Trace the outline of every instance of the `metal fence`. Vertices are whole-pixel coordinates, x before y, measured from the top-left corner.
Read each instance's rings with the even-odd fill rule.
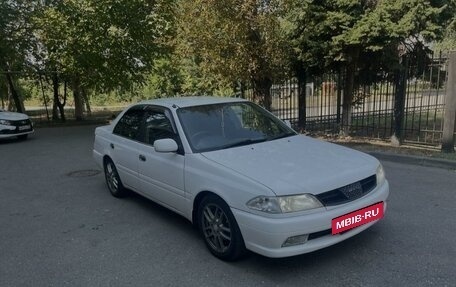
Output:
[[[445,104],[446,60],[446,56],[441,54],[435,55],[431,54],[421,60],[406,66],[407,76],[403,128],[404,142],[432,145],[439,145],[442,139],[443,121],[443,113]],[[393,135],[394,117],[394,106],[396,90],[396,84],[390,75],[378,72],[374,80],[363,78],[363,75],[357,75],[357,82],[362,84],[355,85],[350,130],[352,135],[380,139],[388,139]],[[305,109],[305,131],[316,133],[335,134],[340,131],[342,108],[344,75],[335,73],[312,79],[306,84]],[[299,114],[298,84],[296,78],[272,86],[271,90],[272,102],[272,112],[282,119],[288,120],[297,126]],[[248,91],[247,98],[251,95]]]

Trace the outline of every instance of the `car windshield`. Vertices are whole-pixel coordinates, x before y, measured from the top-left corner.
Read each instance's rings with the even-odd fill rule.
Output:
[[[203,152],[223,149],[273,140],[285,137],[296,135],[296,133],[283,122],[260,107],[250,102],[237,102],[235,103],[229,103],[205,105],[182,108],[177,111],[179,119],[191,147],[194,152]]]

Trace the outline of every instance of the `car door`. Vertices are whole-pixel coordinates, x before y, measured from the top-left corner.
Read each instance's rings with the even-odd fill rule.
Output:
[[[109,144],[111,149],[111,156],[118,171],[121,180],[125,187],[135,190],[140,189],[139,171],[138,173],[140,148],[142,144],[139,140],[141,130],[141,126],[144,115],[144,106],[135,106],[126,111],[113,130],[113,136],[112,140]]]
[[[185,206],[184,177],[184,168],[185,158],[178,134],[173,121],[171,112],[165,108],[149,106],[145,111],[142,128],[142,139],[144,143],[140,149],[141,160],[139,163],[139,176],[141,180],[141,190],[146,195],[174,210],[179,213],[183,213]],[[178,152],[168,153],[164,153],[156,152],[153,146],[155,140],[163,139],[172,137],[178,144],[179,148]]]

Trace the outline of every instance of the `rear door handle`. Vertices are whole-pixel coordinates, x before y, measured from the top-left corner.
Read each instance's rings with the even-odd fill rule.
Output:
[[[114,149],[114,145],[115,144],[111,143],[110,144],[111,149]]]
[[[145,156],[140,154],[139,156],[139,160],[144,161],[146,161],[146,157]]]

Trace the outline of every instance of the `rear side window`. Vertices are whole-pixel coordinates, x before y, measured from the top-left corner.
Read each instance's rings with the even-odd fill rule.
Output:
[[[124,114],[115,127],[113,133],[120,136],[134,140],[138,140],[140,133],[140,129],[141,123],[144,113],[142,107],[133,107]]]

